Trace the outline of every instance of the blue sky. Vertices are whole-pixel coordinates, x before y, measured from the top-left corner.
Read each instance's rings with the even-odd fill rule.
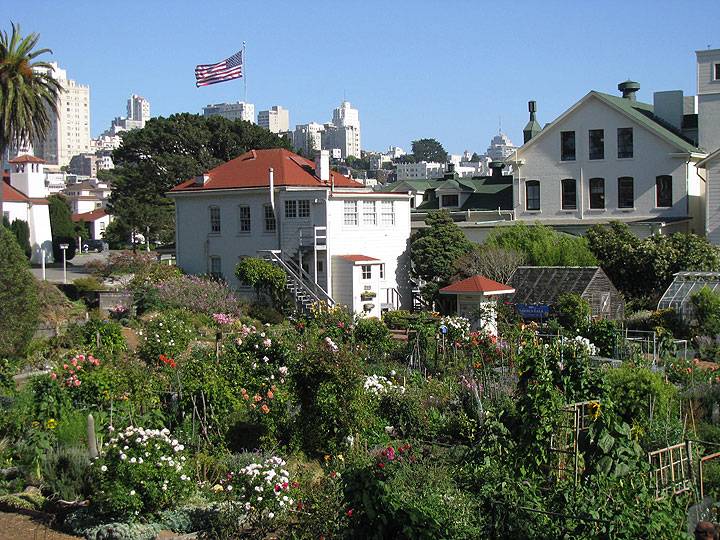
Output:
[[[247,43],[247,96],[258,111],[279,103],[290,110],[290,123],[327,122],[344,95],[360,111],[364,149],[381,150],[392,144],[409,149],[411,140],[434,136],[451,152],[484,151],[500,125],[515,143],[521,142],[529,98],[538,101],[538,120],[544,125],[591,89],[617,94],[617,83],[628,78],[641,82],[640,99],[651,102],[653,91],[675,89],[695,93],[695,49],[720,48],[718,1],[514,1],[320,1],[135,1],[1,0],[4,30],[12,20],[21,24],[23,32],[39,31],[41,46],[53,48],[53,56],[74,80],[91,86],[91,130],[94,137],[106,128],[114,116],[124,116],[127,97],[134,92],[149,98],[154,116],[184,111],[197,113],[208,103],[243,100],[243,82],[238,80],[199,89],[194,86],[194,65],[219,61]]]

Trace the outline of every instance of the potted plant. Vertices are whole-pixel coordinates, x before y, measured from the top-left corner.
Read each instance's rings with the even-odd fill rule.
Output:
[[[373,291],[363,291],[361,294],[361,300],[363,301],[367,301],[371,300],[376,297],[376,293]]]

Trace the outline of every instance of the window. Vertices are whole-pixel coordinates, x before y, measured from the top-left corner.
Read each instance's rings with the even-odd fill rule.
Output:
[[[633,128],[617,128],[617,158],[632,158],[634,153],[633,150]]]
[[[299,200],[298,203],[298,218],[308,218],[310,215],[310,200]]]
[[[220,208],[213,205],[210,209],[210,227],[211,233],[221,233],[221,225]]]
[[[317,272],[320,273],[324,272],[324,261],[322,260],[318,260],[317,263]]]
[[[358,214],[357,201],[349,201],[345,200],[344,203],[344,225],[350,225],[354,226],[358,225]]]
[[[285,219],[293,219],[297,217],[297,201],[293,200],[285,201]]]
[[[634,208],[634,182],[632,177],[620,177],[618,180],[618,208]]]
[[[589,160],[597,160],[604,159],[604,130],[600,129],[596,129],[592,130],[589,130]]]
[[[210,256],[210,275],[215,278],[222,278],[221,258],[216,256]]]
[[[248,206],[242,205],[238,207],[238,212],[239,232],[251,232],[251,220],[250,207]]]
[[[376,206],[375,201],[363,201],[363,225],[377,225]]]
[[[716,63],[715,65],[714,63],[714,80],[718,81],[719,79],[720,81],[720,63]]]
[[[561,182],[561,206],[563,210],[577,210],[577,196],[576,179],[563,179]]]
[[[442,207],[457,207],[459,204],[459,196],[456,194],[452,195],[442,195],[441,197]]]
[[[656,176],[656,207],[672,207],[673,203],[672,190],[672,176],[668,175]]]
[[[381,201],[381,221],[382,225],[394,225],[395,223],[394,210],[393,201]],[[411,203],[414,202],[414,198],[411,199]]]
[[[276,229],[276,220],[273,208],[269,205],[264,205],[264,212],[265,232],[274,232]]]
[[[379,267],[379,275],[380,279],[384,279],[385,277],[385,263],[381,263]]]
[[[561,161],[573,161],[576,159],[575,136],[575,131],[562,131],[561,134]]]
[[[605,187],[603,178],[592,178],[589,180],[590,200],[590,209],[605,209]]]
[[[372,275],[371,271],[372,267],[371,265],[363,265],[361,266],[362,274],[362,278],[363,280],[367,280],[371,279]]]
[[[526,182],[526,210],[531,211],[540,211],[540,182],[533,180]]]

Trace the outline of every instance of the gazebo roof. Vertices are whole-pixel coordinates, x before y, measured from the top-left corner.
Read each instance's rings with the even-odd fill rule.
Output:
[[[512,294],[516,290],[508,285],[502,284],[479,275],[476,275],[462,280],[440,289],[440,294],[480,294],[487,295]]]

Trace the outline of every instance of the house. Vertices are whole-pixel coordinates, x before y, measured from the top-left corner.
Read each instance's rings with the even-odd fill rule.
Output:
[[[516,291],[507,285],[499,283],[479,275],[475,275],[440,289],[439,293],[444,296],[452,298],[451,302],[453,310],[456,314],[470,320],[474,329],[484,329],[492,335],[497,335],[496,306],[497,296],[512,294]]]
[[[708,241],[716,245],[720,244],[720,147],[697,164],[704,170],[707,184],[706,214],[705,233]]]
[[[517,268],[510,278],[509,285],[515,289],[511,301],[523,318],[546,318],[562,294],[567,293],[577,294],[590,304],[593,317],[613,319],[623,319],[625,303],[622,296],[600,267],[542,267],[522,266]]]
[[[355,312],[378,316],[384,310],[411,306],[411,293],[408,281],[410,221],[410,196],[406,193],[378,193],[330,169],[328,151],[319,151],[314,162],[283,149],[250,151],[203,174],[179,184],[168,193],[176,206],[176,264],[188,273],[217,275],[249,296],[253,292],[234,276],[235,266],[242,257],[264,256],[284,269],[289,277],[289,288],[304,309],[314,300],[325,300],[332,304],[348,305]]]
[[[679,272],[674,275],[673,281],[668,287],[661,298],[658,304],[658,310],[663,309],[674,309],[677,314],[687,323],[691,322],[695,315],[695,311],[692,302],[692,296],[706,286],[712,291],[716,293],[720,292],[720,272]]]
[[[681,91],[655,92],[653,105],[636,100],[640,84],[626,80],[618,85],[622,97],[592,90],[542,130],[535,119],[535,102],[530,103],[530,121],[525,131],[525,144],[506,160],[516,167],[513,204],[515,219],[541,223],[576,234],[583,234],[590,225],[619,221],[626,223],[640,237],[655,233],[694,232],[701,234],[704,230],[705,182],[698,170],[698,162],[706,155],[696,144],[689,129],[694,115],[684,115],[685,100]]]
[[[96,240],[103,240],[105,230],[112,220],[112,216],[108,214],[104,208],[98,208],[88,212],[71,214],[72,222],[84,222],[88,224],[91,239]]]
[[[8,161],[11,168],[9,175],[0,181],[0,187],[2,188],[3,214],[11,223],[18,219],[27,222],[30,234],[31,262],[36,263],[41,263],[44,255],[45,262],[52,262],[52,237],[49,213],[49,205],[46,197],[48,193],[45,183],[44,160],[28,154],[23,154]]]
[[[63,193],[67,198],[73,213],[79,214],[83,213],[87,213],[100,208],[105,208],[111,193],[111,187],[105,182],[101,181],[96,178],[87,178],[68,184]]]

